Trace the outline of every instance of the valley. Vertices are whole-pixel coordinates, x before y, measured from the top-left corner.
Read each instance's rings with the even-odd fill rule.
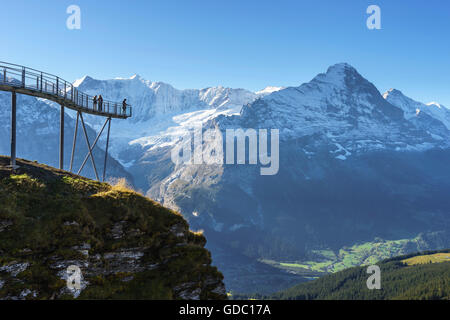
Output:
[[[305,283],[299,284],[270,296],[252,295],[253,298],[300,300],[448,300],[450,296],[450,288],[449,284],[450,278],[450,264],[448,258],[450,249],[448,250],[420,252],[383,260],[376,263],[380,268],[382,277],[380,290],[369,290],[366,286],[366,271],[364,267],[357,267],[349,268],[339,272],[325,276],[319,279]],[[407,263],[413,261],[426,261],[433,261],[426,263]],[[243,299],[244,296],[235,295],[235,299]]]
[[[325,275],[325,274],[338,272],[356,266],[366,266],[374,264],[379,261],[413,252],[427,250],[431,248],[439,248],[444,247],[438,243],[447,243],[449,235],[441,232],[425,235],[421,234],[414,238],[410,239],[390,240],[376,239],[375,241],[358,244],[348,247],[343,247],[336,253],[330,249],[318,250],[312,250],[308,255],[311,260],[299,261],[287,261],[283,262],[270,260],[261,260],[261,262],[286,271],[300,275],[315,278]],[[432,258],[436,260],[445,259],[448,255],[443,254]],[[415,264],[415,261],[410,262]]]

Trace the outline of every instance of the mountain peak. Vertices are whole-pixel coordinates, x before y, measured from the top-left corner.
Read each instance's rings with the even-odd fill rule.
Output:
[[[267,87],[259,91],[255,92],[256,95],[260,95],[262,96],[270,94],[274,92],[280,91],[281,90],[285,88],[285,87],[267,86]]]
[[[357,72],[357,71],[354,67],[347,63],[343,62],[344,63],[338,63],[333,65],[328,68],[327,73],[340,72],[344,71],[348,71]]]
[[[326,72],[327,73],[322,73],[318,75],[314,78],[312,82],[316,82],[325,83],[333,85],[340,87],[348,85],[348,80],[352,80],[352,82],[358,82],[363,83],[367,82],[358,72],[354,67],[347,63],[339,63],[329,67]]]
[[[357,70],[354,67],[347,63],[339,63],[329,67],[326,73],[327,77],[337,77],[344,78],[350,75],[356,75],[360,77],[361,77]]]
[[[391,104],[401,109],[407,114],[412,114],[410,115],[418,114],[416,109],[421,109],[421,103],[414,100],[403,94],[403,92],[397,89],[391,88],[382,95],[385,100]]]
[[[89,81],[94,80],[94,79],[87,75],[86,75],[81,78],[74,81],[73,84],[74,87],[79,87],[80,85],[86,81]]]
[[[383,98],[386,99],[389,97],[406,97],[401,91],[397,89],[391,88],[383,94]]]
[[[137,79],[142,79],[142,78],[139,74],[135,74],[128,79],[132,80]]]

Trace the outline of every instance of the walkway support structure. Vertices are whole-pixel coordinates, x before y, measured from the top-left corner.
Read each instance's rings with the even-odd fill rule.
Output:
[[[72,172],[73,168],[74,155],[75,151],[77,136],[78,129],[78,125],[80,113],[78,112],[77,111],[77,115],[75,128],[73,142],[71,157],[70,166],[70,170],[68,171]]]
[[[61,105],[60,112],[60,138],[59,145],[60,143],[59,153],[59,167],[62,171],[64,168],[64,125],[65,116],[64,118],[65,113],[64,109],[64,105]]]
[[[18,93],[46,99],[57,103],[61,106],[60,113],[59,158],[59,168],[64,170],[64,142],[65,120],[65,107],[77,111],[77,116],[70,163],[70,170],[72,173],[73,168],[78,129],[79,120],[81,120],[82,127],[88,149],[88,153],[85,158],[78,172],[79,175],[90,157],[96,178],[99,180],[99,176],[97,170],[93,153],[95,147],[107,124],[108,125],[105,155],[102,179],[105,180],[106,176],[106,168],[110,136],[111,122],[113,118],[122,119],[126,119],[132,116],[132,107],[127,104],[105,100],[100,104],[94,97],[81,92],[71,83],[51,74],[47,73],[23,66],[0,61],[0,91],[8,91],[12,93],[11,114],[11,167],[16,168],[16,94]],[[83,117],[83,113],[106,117],[104,125],[91,146]]]
[[[108,153],[109,141],[110,134],[111,122],[111,118],[109,118],[108,125],[107,137],[106,144],[105,154],[104,167],[102,180],[105,181],[106,172],[107,160]]]
[[[12,92],[11,115],[11,152],[10,163],[13,169],[15,169],[16,165],[16,92],[14,91]]]

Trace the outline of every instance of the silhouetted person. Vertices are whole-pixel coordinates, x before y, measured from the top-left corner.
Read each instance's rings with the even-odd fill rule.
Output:
[[[97,108],[97,96],[98,95],[94,96],[93,101],[93,109],[96,110]]]
[[[125,114],[126,114],[127,103],[126,102],[127,99],[124,99],[122,105],[122,113]]]
[[[99,95],[98,100],[99,111],[101,112],[102,110],[103,100],[102,95]]]

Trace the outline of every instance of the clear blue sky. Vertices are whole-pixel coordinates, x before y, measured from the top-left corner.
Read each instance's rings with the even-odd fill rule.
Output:
[[[345,0],[271,1],[257,0],[161,0],[97,1],[89,0],[15,0],[2,2],[0,8],[0,27],[2,31],[0,60],[22,64],[51,72],[71,81],[86,75],[101,79],[130,76],[136,73],[147,79],[167,82],[178,88],[198,88],[219,85],[259,90],[269,85],[280,86],[296,86],[309,80],[336,62],[349,62],[382,91],[393,87],[418,100],[427,102],[435,100],[450,107],[450,1],[436,0],[385,1]],[[366,27],[366,9],[371,3],[381,6],[382,30],[369,31]],[[66,25],[66,7],[75,3],[81,7],[81,30],[67,30]]]

